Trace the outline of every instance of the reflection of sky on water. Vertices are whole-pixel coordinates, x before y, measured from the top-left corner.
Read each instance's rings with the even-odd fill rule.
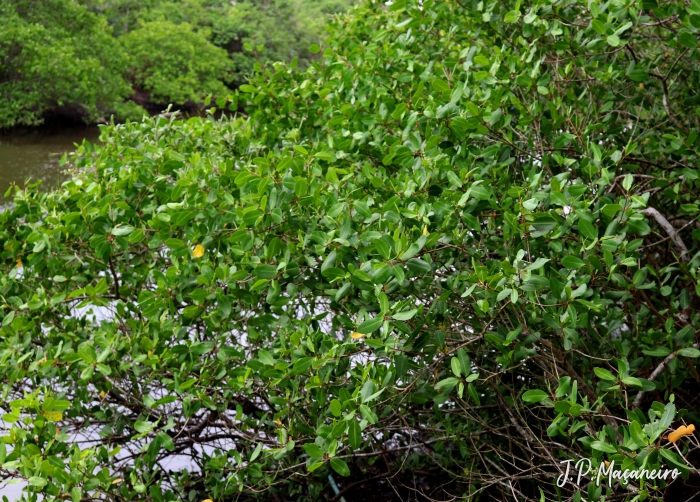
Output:
[[[91,305],[72,309],[73,317],[88,319],[94,323],[114,320],[115,313],[112,307],[95,306]],[[160,462],[161,467],[166,470],[176,471],[185,470],[195,472],[200,470],[188,455],[171,455]],[[96,443],[101,442],[99,434],[100,426],[88,428],[80,432],[75,433],[71,439],[71,443],[78,443],[82,448],[86,448]],[[23,489],[28,483],[22,482],[9,484],[0,480],[0,497],[7,496],[9,502],[14,502],[21,498]],[[212,454],[216,448],[203,445],[195,445],[195,450]],[[124,449],[115,456],[115,463],[122,461],[132,453]],[[0,430],[9,429],[11,425],[6,423],[0,418]],[[10,411],[0,406],[0,416]],[[163,396],[152,396],[156,399]],[[12,450],[8,448],[8,455]],[[21,273],[17,276],[22,278]],[[139,443],[144,444],[146,440]],[[44,498],[40,496],[39,501]]]
[[[197,465],[197,460],[201,461],[205,453],[209,456],[213,456],[215,450],[228,450],[236,448],[235,441],[229,438],[211,441],[207,444],[195,443],[189,450],[189,454],[167,455],[157,463],[166,471],[180,471],[199,472],[201,468]],[[116,312],[112,304],[105,306],[88,305],[80,308],[76,307],[71,308],[71,315],[75,318],[85,318],[91,325],[96,326],[101,322],[111,322],[115,320]],[[77,443],[81,449],[88,448],[102,442],[100,436],[102,424],[97,424],[72,433],[70,443]],[[117,468],[132,464],[134,453],[139,451],[142,447],[154,438],[147,437],[140,440],[130,440],[127,445],[123,444],[122,449],[114,458],[113,467]],[[7,496],[9,502],[19,500],[22,495],[22,489],[28,484],[24,482],[13,484],[7,484],[0,481],[0,496]],[[247,339],[244,333],[235,332],[236,340],[239,345],[248,346]],[[148,393],[155,400],[165,396],[162,388],[157,388]],[[221,432],[221,423],[213,427],[204,427],[203,436],[209,431],[212,433]],[[240,423],[236,420],[235,409],[232,413],[226,414],[230,423]],[[0,430],[9,429],[11,424],[7,424],[0,418]],[[194,419],[200,419],[208,414],[208,410],[201,410]],[[167,405],[160,408],[162,416],[170,416],[166,409]],[[20,267],[16,277],[21,280],[24,270]],[[0,417],[10,410],[3,409],[0,405]],[[120,406],[109,403],[115,409],[120,411]],[[94,401],[91,405],[99,405],[100,401]],[[264,406],[263,402],[258,402],[258,406]],[[94,388],[94,394],[99,395],[98,391]],[[121,387],[115,386],[119,391]],[[260,437],[261,440],[269,439]],[[246,315],[252,315],[249,311]],[[129,391],[123,392],[128,395]]]
[[[199,464],[205,455],[210,456],[217,450],[225,451],[236,449],[236,437],[245,437],[246,442],[263,442],[265,449],[277,447],[277,436],[242,434],[235,428],[240,422],[236,420],[236,410],[227,410],[211,421],[212,425],[203,427],[201,435],[204,443],[195,443],[181,454],[164,456],[157,464],[165,471],[181,471],[200,472]],[[71,316],[77,318],[85,318],[89,324],[96,326],[103,322],[114,322],[116,313],[113,306],[99,306],[90,305],[79,308],[71,308]],[[152,436],[139,440],[128,440],[128,444],[122,444],[122,449],[115,457],[112,465],[115,469],[131,464],[135,453],[145,444],[153,439]],[[96,425],[73,432],[72,442],[78,443],[81,448],[87,448],[101,442],[100,434],[103,424]],[[331,306],[322,302],[317,304],[313,313],[308,311],[308,303],[300,302],[296,314],[298,319],[308,318],[328,311]],[[332,325],[333,312],[319,323],[319,329],[341,341],[349,335],[344,330],[334,331]],[[19,499],[25,483],[11,485],[0,485],[0,495],[6,495],[11,502]],[[377,360],[376,356],[371,350],[361,352],[350,357],[350,368]],[[246,333],[236,331],[231,333],[230,343],[235,343],[246,351],[250,351]],[[143,390],[155,400],[164,397],[165,390],[154,381],[155,385]],[[161,405],[156,414],[166,417],[172,416],[176,418],[180,415],[174,408],[168,409],[168,405]],[[130,397],[131,391],[128,380],[120,381],[114,386],[122,395]],[[208,417],[209,411],[203,408],[191,419],[202,421]],[[204,439],[209,435],[225,435],[229,430],[235,434],[219,439]],[[238,313],[243,318],[255,317],[255,313],[249,311]],[[265,402],[255,402],[259,409],[269,411]],[[109,406],[116,411],[120,410],[120,404],[111,401]],[[187,426],[176,422],[174,432],[179,432],[179,428]],[[98,396],[92,405],[101,405]],[[124,409],[125,415],[132,415],[133,411]],[[94,388],[94,395],[99,396],[99,392]],[[18,279],[22,277],[20,269]],[[248,357],[255,356],[251,352]]]

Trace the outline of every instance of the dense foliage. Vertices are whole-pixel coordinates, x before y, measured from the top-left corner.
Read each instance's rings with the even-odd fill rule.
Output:
[[[191,120],[157,118],[104,128],[102,147],[85,146],[71,161],[77,173],[57,191],[43,194],[34,186],[15,190],[13,206],[0,215],[2,322],[0,355],[6,428],[0,447],[1,477],[27,480],[26,498],[89,500],[336,500],[358,489],[357,500],[422,493],[434,500],[601,500],[684,500],[697,492],[698,441],[693,435],[669,443],[667,431],[700,420],[697,409],[700,239],[698,223],[700,4],[609,1],[494,2],[397,0],[390,6],[369,2],[337,22],[321,59],[304,71],[281,63],[267,65],[230,98],[248,112],[246,118]],[[683,472],[678,479],[595,484],[596,471],[609,460],[624,468],[666,466]],[[592,458],[593,471],[577,484],[555,485],[565,459]],[[167,460],[185,457],[188,469]],[[343,490],[334,496],[330,478]]]
[[[229,64],[226,52],[208,42],[204,36],[193,31],[188,23],[174,24],[170,22],[155,21],[146,23],[124,36],[122,40],[128,59],[127,72],[134,87],[148,92],[151,100],[161,103],[174,103],[203,102],[207,95],[223,96],[228,92],[221,78],[226,75]]]
[[[231,81],[236,85],[244,83],[253,71],[256,62],[277,61],[289,62],[296,57],[301,67],[306,67],[314,56],[308,49],[313,44],[319,44],[323,40],[326,24],[330,16],[346,11],[355,2],[351,0],[245,0],[233,2],[229,0],[205,0],[137,2],[130,0],[105,1],[85,0],[85,4],[95,11],[104,13],[117,33],[121,33],[125,28],[152,21],[167,21],[178,24],[187,23],[207,33],[207,38],[215,45],[226,50],[230,58]]]
[[[88,120],[96,120],[105,108],[128,115],[128,108],[121,104],[130,92],[130,88],[120,74],[125,62],[117,42],[110,34],[106,21],[91,14],[68,0],[50,0],[38,2],[28,0],[4,1],[0,4],[0,104],[0,128],[16,125],[34,125],[41,122],[44,111],[79,104]]]
[[[352,0],[324,0],[310,3],[300,0],[255,1],[205,0],[171,1],[94,0],[3,0],[0,4],[0,98],[3,104],[0,114],[0,128],[40,124],[47,113],[67,115],[90,122],[115,116],[118,120],[140,119],[144,111],[141,105],[158,112],[168,105],[200,104],[206,95],[222,96],[245,81],[256,65],[271,61],[290,61],[296,57],[301,67],[306,67],[313,56],[308,47],[322,42],[326,23],[330,16],[351,7]]]

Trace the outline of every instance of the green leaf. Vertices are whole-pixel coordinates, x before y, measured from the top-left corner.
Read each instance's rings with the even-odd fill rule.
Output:
[[[403,321],[412,319],[418,311],[418,309],[411,309],[413,310],[402,312],[392,314],[393,319]]]
[[[634,176],[633,176],[629,173],[627,173],[622,181],[622,186],[625,190],[629,191],[630,188],[632,188],[632,184],[634,181]]]
[[[591,443],[591,447],[596,450],[604,452],[614,454],[619,450],[615,447],[603,441],[595,441]]]
[[[510,296],[513,290],[509,288],[506,288],[499,292],[496,299],[499,302],[506,298]]]
[[[450,171],[447,172],[447,177],[451,184],[456,187],[458,188],[462,187],[462,183],[461,181],[454,172]]]
[[[376,416],[368,406],[364,404],[363,403],[360,407],[360,411],[364,419],[365,419],[372,424],[375,424],[377,420]]]
[[[633,440],[640,448],[646,446],[648,443],[648,438],[637,421],[632,421],[629,427],[630,435]]]
[[[616,377],[608,370],[603,368],[595,367],[594,370],[595,373],[600,379],[610,381],[617,381],[617,377]]]
[[[104,364],[98,364],[97,363],[96,368],[102,375],[108,376],[112,373],[110,367]]]
[[[615,216],[618,212],[622,210],[622,206],[619,204],[606,204],[601,210],[602,213],[611,218]]]
[[[308,186],[307,180],[302,178],[298,178],[295,184],[295,188],[294,188],[296,196],[300,198],[306,195]]]
[[[437,390],[449,390],[455,387],[459,382],[459,378],[449,377],[442,380],[435,384],[434,388]]]
[[[421,246],[417,243],[412,243],[409,247],[400,257],[401,260],[407,260],[411,258],[416,255],[420,251],[422,246]]]
[[[567,256],[561,259],[561,263],[564,267],[572,270],[580,268],[584,266],[585,262],[579,258],[574,256]]]
[[[313,357],[304,357],[295,361],[292,368],[292,374],[298,375],[306,372],[313,365],[314,359]]]
[[[360,396],[363,403],[368,401],[369,397],[374,393],[375,387],[373,380],[367,380],[363,385],[360,392]]]
[[[683,472],[687,471],[689,467],[679,455],[669,449],[661,448],[659,451],[660,455],[672,466],[679,469]]]
[[[197,378],[191,378],[186,381],[181,383],[179,386],[180,390],[182,391],[186,390],[191,387],[197,382]]]
[[[366,320],[357,327],[356,331],[362,334],[369,334],[377,330],[381,326],[383,322],[383,318],[378,316],[374,318]]]
[[[521,15],[519,11],[512,10],[512,11],[507,12],[503,19],[505,23],[514,23],[518,21],[520,19]]]
[[[538,403],[548,398],[549,394],[541,390],[529,390],[524,393],[521,398],[524,402],[531,403]]]
[[[430,264],[421,259],[411,258],[407,263],[408,268],[413,272],[419,274],[426,274],[431,272],[432,268]]]
[[[528,271],[537,270],[541,268],[547,263],[552,260],[546,258],[538,258],[535,262],[529,265],[524,269]]]
[[[335,416],[340,417],[342,413],[342,406],[339,400],[337,399],[333,399],[330,404],[331,413]]]
[[[553,230],[557,225],[557,221],[551,216],[547,214],[536,217],[532,224],[537,231],[545,233]]]
[[[38,487],[42,487],[47,485],[47,480],[41,477],[36,476],[32,476],[28,478],[29,484],[32,486]]]
[[[452,371],[455,376],[455,377],[459,378],[461,374],[461,365],[459,359],[455,357],[451,357],[451,367]]]
[[[257,356],[260,361],[264,364],[268,366],[273,366],[277,363],[275,359],[268,350],[262,350],[258,351]]]
[[[358,449],[361,445],[362,441],[360,423],[353,417],[348,420],[348,436],[350,444],[353,449]]]
[[[642,386],[642,381],[635,377],[631,377],[627,376],[629,377],[623,377],[621,380],[622,383],[633,386],[640,387]]]
[[[700,45],[696,36],[686,30],[681,30],[678,35],[678,39],[681,44],[686,47],[692,49],[697,49]]]
[[[457,356],[459,360],[461,368],[461,372],[463,375],[467,375],[471,373],[471,362],[466,352],[462,347],[457,352]]]
[[[620,38],[616,35],[611,35],[606,38],[607,43],[613,47],[616,47],[620,45]]]
[[[183,240],[174,238],[171,238],[164,241],[164,244],[171,249],[176,251],[179,250],[183,249],[188,248],[188,246]]]
[[[593,240],[597,239],[598,233],[595,227],[592,223],[587,220],[583,219],[578,219],[578,225],[579,231],[582,235],[588,239]]]
[[[147,421],[138,421],[134,423],[134,428],[137,432],[141,433],[145,433],[151,431],[153,428],[153,424]]]
[[[664,357],[668,356],[671,352],[667,347],[657,346],[650,349],[644,349],[642,352],[646,355],[654,357]]]
[[[662,416],[659,421],[659,425],[662,432],[666,430],[672,423],[675,416],[676,409],[674,403],[667,403],[664,409]],[[656,438],[652,438],[653,441]]]
[[[157,435],[160,441],[162,446],[167,450],[170,451],[174,451],[174,444],[173,440],[169,435],[164,432],[159,432]]]
[[[339,474],[346,477],[350,475],[350,470],[345,461],[339,458],[333,458],[330,460],[331,468]]]
[[[264,279],[272,279],[276,277],[277,273],[276,267],[272,265],[260,265],[254,269],[254,276]]]
[[[7,326],[11,324],[14,319],[15,315],[15,311],[11,311],[3,318],[2,325],[3,326]]]
[[[131,234],[135,229],[133,226],[127,225],[123,225],[125,226],[118,226],[114,228],[111,230],[111,234],[117,236],[122,236]]]
[[[695,348],[690,347],[686,348],[683,348],[677,351],[678,355],[686,357],[695,358],[700,356],[700,350],[699,350]]]
[[[250,457],[249,461],[251,462],[255,461],[260,454],[262,450],[262,443],[259,442],[254,450],[250,456]]]

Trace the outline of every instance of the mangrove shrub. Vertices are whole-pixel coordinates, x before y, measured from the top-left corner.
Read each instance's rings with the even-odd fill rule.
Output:
[[[103,128],[101,146],[84,145],[69,161],[76,174],[57,191],[43,192],[36,183],[13,189],[13,203],[0,216],[2,325],[0,353],[5,430],[0,447],[1,477],[25,480],[27,500],[177,500],[366,500],[370,493],[423,493],[433,499],[504,500],[682,500],[696,493],[697,439],[667,432],[697,422],[700,231],[698,224],[698,40],[699,2],[537,0],[532,2],[397,0],[390,4],[367,2],[336,22],[318,60],[305,70],[281,63],[262,65],[251,81],[216,106],[244,110],[242,116],[181,120],[174,116]],[[619,469],[679,469],[679,478],[596,483],[596,472],[612,461]],[[566,460],[591,460],[591,473],[557,486]]]

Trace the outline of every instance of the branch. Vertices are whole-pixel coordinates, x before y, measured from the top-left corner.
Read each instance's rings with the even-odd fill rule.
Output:
[[[676,230],[661,213],[659,213],[655,208],[650,207],[641,211],[644,215],[653,217],[656,221],[665,231],[674,243],[680,250],[681,252],[680,261],[689,261],[688,250],[686,246]]]
[[[597,394],[591,389],[566,358],[566,354],[557,349],[549,340],[542,338],[540,340],[545,346],[549,348],[553,355],[556,362],[562,365],[564,370],[572,379],[577,381],[579,390],[582,394],[586,395],[592,404],[599,400]],[[617,430],[618,424],[614,416],[608,409],[606,405],[601,400],[601,410],[604,413],[599,415],[603,422],[611,426]]]
[[[668,90],[666,80],[662,79],[661,81],[663,90],[662,102],[668,116],[675,125],[688,137],[688,132],[678,120],[671,112],[668,103]]]
[[[669,362],[673,359],[677,357],[677,353],[672,353],[667,356],[654,370],[649,377],[648,380],[652,381],[656,379],[664,370]],[[641,403],[645,391],[641,390],[637,395],[632,405],[633,408],[637,408]],[[691,347],[696,348],[698,347],[698,343],[694,343]]]

